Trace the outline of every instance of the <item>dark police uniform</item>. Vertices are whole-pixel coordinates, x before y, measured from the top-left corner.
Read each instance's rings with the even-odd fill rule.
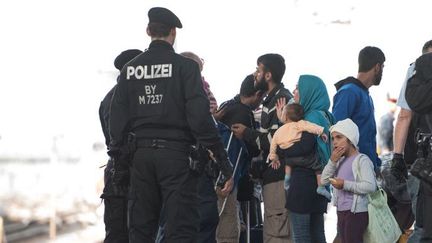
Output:
[[[113,168],[113,163],[110,158],[104,171],[104,181],[105,187],[101,196],[104,200],[104,219],[106,236],[105,234],[104,243],[125,243],[129,242],[128,236],[127,219],[127,198],[125,194],[122,195],[116,194],[112,184],[112,176],[111,172]],[[117,86],[114,86],[105,96],[100,105],[99,114],[101,125],[105,139],[106,146],[108,147],[110,142],[109,129],[108,125],[110,114],[110,105],[113,94]],[[120,71],[125,64],[142,52],[141,50],[133,49],[132,49],[121,52],[116,58],[113,65]]]
[[[406,100],[413,113],[412,122],[411,120],[409,135],[413,136],[418,135],[415,140],[421,142],[413,147],[412,143],[407,142],[405,151],[414,149],[418,150],[416,154],[416,161],[412,164],[410,172],[414,176],[421,180],[419,188],[416,209],[416,226],[422,227],[420,243],[432,242],[432,140],[430,135],[432,132],[432,98],[429,93],[432,87],[432,53],[426,53],[419,57],[415,63],[415,75],[408,80],[405,94]],[[416,133],[423,133],[423,137],[422,135]]]
[[[123,142],[125,132],[135,132],[137,149],[131,162],[130,198],[128,208],[130,242],[154,242],[160,218],[164,223],[166,242],[196,242],[198,227],[198,197],[197,193],[198,175],[190,170],[190,146],[198,141],[213,152],[224,175],[229,178],[232,174],[232,168],[217,132],[214,122],[209,111],[209,102],[203,90],[199,68],[196,62],[175,53],[171,44],[161,40],[154,40],[146,51],[127,64],[123,69],[111,103],[110,133],[112,154],[119,153],[117,149]],[[162,23],[174,27],[181,27],[181,23],[171,11],[161,8],[154,8],[149,11],[150,22]]]
[[[104,199],[104,212],[105,236],[104,243],[112,243],[116,242],[121,243],[125,243],[129,242],[128,238],[127,219],[127,199],[126,195],[117,195],[114,192],[112,182],[112,176],[111,172],[113,168],[113,162],[110,158],[104,171],[104,185],[103,193],[100,197]],[[116,87],[113,87],[105,97],[101,103],[99,113],[102,127],[108,147],[109,144],[108,123],[106,122],[109,117],[109,107],[113,93]]]

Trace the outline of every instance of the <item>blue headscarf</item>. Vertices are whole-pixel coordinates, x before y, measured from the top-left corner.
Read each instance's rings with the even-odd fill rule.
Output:
[[[328,142],[324,142],[320,137],[317,137],[317,150],[319,158],[321,163],[325,165],[329,159],[331,154],[331,143],[329,129],[332,124],[334,124],[334,119],[332,114],[328,111],[330,107],[330,101],[328,93],[326,87],[324,83],[319,77],[311,75],[300,75],[297,88],[300,98],[299,103],[303,107],[305,115],[305,120],[311,122],[320,126],[324,127],[324,131],[328,138]]]

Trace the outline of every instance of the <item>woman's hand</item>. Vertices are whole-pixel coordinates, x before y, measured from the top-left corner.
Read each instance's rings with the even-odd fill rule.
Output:
[[[277,99],[276,108],[276,110],[277,116],[279,120],[281,123],[285,123],[285,117],[283,115],[283,107],[285,106],[286,102],[286,98],[284,97]]]
[[[328,137],[325,133],[324,131],[321,136],[320,136],[324,143],[327,143],[328,141]]]

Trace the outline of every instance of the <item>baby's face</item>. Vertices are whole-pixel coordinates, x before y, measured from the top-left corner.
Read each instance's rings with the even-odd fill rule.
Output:
[[[289,118],[288,113],[288,105],[285,105],[283,109],[284,123],[288,123],[295,122]]]
[[[289,123],[293,121],[289,119],[288,114],[288,109],[286,104],[283,108],[283,113],[282,111],[284,121],[282,122],[287,123]]]

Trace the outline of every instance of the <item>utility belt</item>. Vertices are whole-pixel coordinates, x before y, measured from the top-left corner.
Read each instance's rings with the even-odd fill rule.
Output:
[[[143,148],[162,149],[166,149],[179,151],[188,153],[192,151],[192,146],[186,142],[175,141],[171,140],[159,139],[138,138],[136,140],[136,146],[139,148]]]
[[[424,133],[417,131],[416,136],[416,141],[418,146],[417,157],[410,170],[411,174],[432,186],[432,133]]]
[[[187,153],[189,157],[189,167],[194,173],[199,174],[206,173],[210,177],[214,179],[218,176],[219,171],[215,162],[209,157],[209,153],[207,149],[200,145],[192,145],[187,142],[183,142],[171,140],[159,139],[137,138],[135,143],[137,148],[141,148],[164,149],[173,150]]]

